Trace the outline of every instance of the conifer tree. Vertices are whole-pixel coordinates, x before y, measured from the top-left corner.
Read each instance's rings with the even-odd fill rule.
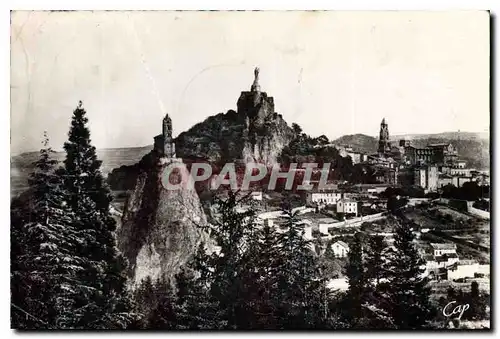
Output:
[[[154,284],[150,276],[145,277],[147,278],[142,279],[140,283],[134,292],[134,298],[137,305],[137,310],[140,315],[140,319],[136,323],[131,326],[138,329],[144,328],[148,328],[148,320],[151,314],[152,310],[156,309],[157,305],[157,297]]]
[[[327,301],[325,297],[326,286],[316,259],[312,251],[311,242],[303,238],[303,226],[297,221],[297,213],[290,210],[284,210],[286,231],[280,234],[279,241],[283,259],[282,272],[279,276],[278,284],[280,301],[278,314],[281,328],[288,329],[296,329],[317,328],[323,326],[325,319],[324,309]]]
[[[395,229],[395,252],[389,253],[388,274],[388,281],[385,285],[385,293],[387,302],[385,306],[386,310],[391,316],[397,329],[421,329],[425,327],[433,312],[429,299],[430,293],[426,278],[422,277],[424,270],[425,261],[420,256],[413,242],[415,236],[409,225],[399,222]]]
[[[71,327],[69,321],[74,311],[76,293],[88,287],[81,284],[75,283],[75,277],[82,271],[85,260],[74,253],[75,247],[83,236],[72,226],[72,213],[66,206],[67,196],[62,187],[62,183],[55,170],[57,163],[53,158],[53,152],[49,145],[48,137],[45,132],[40,158],[34,163],[35,168],[29,179],[29,219],[23,226],[22,230],[15,235],[23,235],[23,245],[18,250],[17,256],[11,259],[17,263],[13,267],[13,293],[12,297],[13,313],[23,312],[27,321],[22,324],[13,324],[14,327],[33,329],[37,328],[50,329]]]
[[[368,281],[372,283],[376,286],[380,283],[380,279],[384,276],[384,268],[385,260],[382,253],[386,246],[383,236],[374,235],[370,237],[369,241],[369,245],[366,252],[366,277]]]
[[[176,275],[176,284],[177,290],[176,301],[174,305],[175,321],[175,329],[213,329],[223,329],[227,327],[226,313],[220,307],[219,301],[211,294],[211,286],[213,282],[213,269],[207,264],[211,261],[208,254],[206,253],[204,243],[201,243],[194,258]]]
[[[124,328],[132,321],[134,316],[131,312],[131,302],[125,287],[126,278],[125,273],[126,264],[123,258],[117,251],[114,232],[116,224],[109,211],[110,203],[112,199],[111,194],[100,171],[101,162],[97,159],[95,147],[91,143],[89,130],[87,126],[88,119],[80,101],[78,107],[74,110],[67,142],[64,145],[66,156],[61,174],[64,179],[64,186],[69,195],[68,204],[74,216],[73,224],[78,230],[86,235],[80,246],[76,249],[79,255],[87,259],[88,264],[78,277],[82,283],[92,287],[80,296],[77,309],[74,313],[74,327],[99,329],[104,328]]]
[[[250,245],[245,257],[244,279],[243,298],[247,306],[247,312],[243,319],[247,322],[242,327],[249,329],[278,329],[279,322],[277,313],[280,302],[279,298],[278,281],[284,262],[281,254],[279,240],[275,228],[265,224],[261,229],[257,230],[254,237],[250,241]]]
[[[254,212],[251,208],[245,211],[238,211],[237,207],[241,204],[242,200],[248,199],[248,196],[238,199],[238,193],[229,191],[227,199],[217,197],[215,200],[219,215],[209,232],[216,245],[220,248],[219,254],[215,254],[210,257],[210,265],[214,270],[212,283],[210,287],[210,293],[218,302],[223,315],[222,319],[227,321],[227,328],[234,329],[241,327],[239,322],[244,321],[243,315],[246,313],[246,306],[243,297],[244,282],[245,254],[249,247],[250,239],[255,233]]]
[[[358,329],[367,326],[363,306],[366,300],[367,288],[368,282],[365,267],[363,261],[363,248],[359,234],[360,233],[356,233],[350,247],[348,255],[348,263],[345,269],[345,271],[349,286],[346,296],[346,310],[347,320],[351,327],[351,328]]]
[[[150,311],[147,317],[146,328],[148,329],[167,330],[176,329],[178,328],[177,323],[178,321],[175,312],[174,306],[175,298],[173,289],[171,285],[164,276],[160,276],[156,281],[153,288],[153,298]]]

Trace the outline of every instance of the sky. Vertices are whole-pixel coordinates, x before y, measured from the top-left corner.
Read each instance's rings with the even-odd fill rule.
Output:
[[[377,136],[381,120],[385,117],[391,134],[437,133],[447,131],[489,132],[489,15],[486,11],[418,12],[167,12],[48,12],[13,11],[11,15],[11,153],[15,154],[40,149],[44,130],[48,132],[53,147],[60,150],[66,139],[72,113],[81,99],[88,114],[92,141],[97,148],[143,146],[152,144],[154,135],[161,133],[161,121],[166,112],[173,118],[174,137],[209,116],[235,109],[240,92],[250,90],[256,65],[260,68],[260,88],[274,98],[276,111],[290,124],[295,121],[311,136],[323,134],[332,139],[348,134],[360,133]]]

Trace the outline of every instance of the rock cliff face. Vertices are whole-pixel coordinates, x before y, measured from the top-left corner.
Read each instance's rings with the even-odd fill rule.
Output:
[[[170,191],[164,189],[161,183],[162,171],[168,163],[161,163],[165,158],[159,158],[152,152],[142,159],[138,167],[140,167],[135,186],[126,204],[122,219],[122,225],[118,230],[118,246],[129,261],[129,273],[134,283],[138,283],[144,278],[149,276],[155,279],[162,275],[170,278],[174,276],[180,267],[192,256],[200,242],[205,236],[199,225],[206,225],[206,218],[195,190],[186,190],[186,189]]]

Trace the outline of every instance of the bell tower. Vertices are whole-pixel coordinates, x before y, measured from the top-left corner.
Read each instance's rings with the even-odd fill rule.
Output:
[[[389,134],[388,125],[385,120],[385,118],[384,117],[380,125],[379,143],[378,147],[378,151],[379,155],[385,155],[391,152],[391,145],[389,139]]]

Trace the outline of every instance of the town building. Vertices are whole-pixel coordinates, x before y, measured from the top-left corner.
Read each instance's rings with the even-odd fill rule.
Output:
[[[414,169],[414,185],[419,186],[423,188],[427,191],[436,191],[438,187],[438,171],[437,166],[428,165],[426,166],[416,166]]]
[[[263,197],[263,195],[262,191],[255,191],[251,192],[250,196],[252,200],[262,201]]]
[[[342,213],[345,215],[353,215],[357,216],[358,214],[358,205],[357,201],[346,199],[340,199],[337,203],[337,213]]]
[[[464,183],[469,182],[476,181],[479,183],[483,183],[480,178],[472,176],[451,175],[447,174],[441,174],[443,175],[439,175],[438,182],[438,187],[441,188],[445,186],[450,184],[455,186],[458,187],[462,187]]]
[[[313,240],[312,231],[312,226],[307,224],[305,225],[304,226],[304,236],[303,234],[304,239],[308,241]]]
[[[476,172],[476,170],[475,169],[467,168],[452,167],[451,169],[450,167],[449,174],[450,174],[454,176],[459,176],[468,177],[472,176],[472,172]]]
[[[474,260],[460,260],[447,268],[447,279],[452,280],[466,278],[474,278],[475,274],[479,272],[480,266],[478,262]]]
[[[454,163],[454,167],[461,169],[462,169],[466,168],[467,162],[464,160],[458,160]]]
[[[455,243],[431,243],[430,245],[432,249],[434,257],[443,256],[441,255],[448,254],[456,254],[456,251],[457,247]]]
[[[395,185],[385,184],[354,184],[351,189],[355,192],[359,193],[372,194],[378,194],[384,192],[388,187],[392,187]]]
[[[356,151],[346,151],[345,154],[351,158],[353,164],[356,164],[364,162],[368,160],[368,155],[364,153]]]
[[[458,154],[455,148],[452,144],[443,143],[439,144],[430,144],[423,148],[418,148],[411,145],[410,141],[402,139],[399,144],[401,152],[403,156],[404,162],[410,165],[425,164],[454,164],[457,160]]]
[[[316,204],[321,205],[335,205],[342,197],[342,193],[336,190],[328,190],[318,189],[314,191],[306,191],[306,205],[312,205]]]
[[[342,258],[346,257],[349,251],[349,247],[348,244],[343,241],[337,241],[331,245],[331,248],[335,256],[335,257]]]
[[[320,233],[324,235],[330,235],[329,230],[331,227],[332,229],[332,224],[333,224],[339,221],[337,220],[332,218],[326,217],[325,218],[321,218],[317,219],[318,227]]]
[[[379,183],[384,184],[397,185],[398,183],[398,169],[393,167],[389,167],[374,166],[375,171],[374,172],[375,180]]]

